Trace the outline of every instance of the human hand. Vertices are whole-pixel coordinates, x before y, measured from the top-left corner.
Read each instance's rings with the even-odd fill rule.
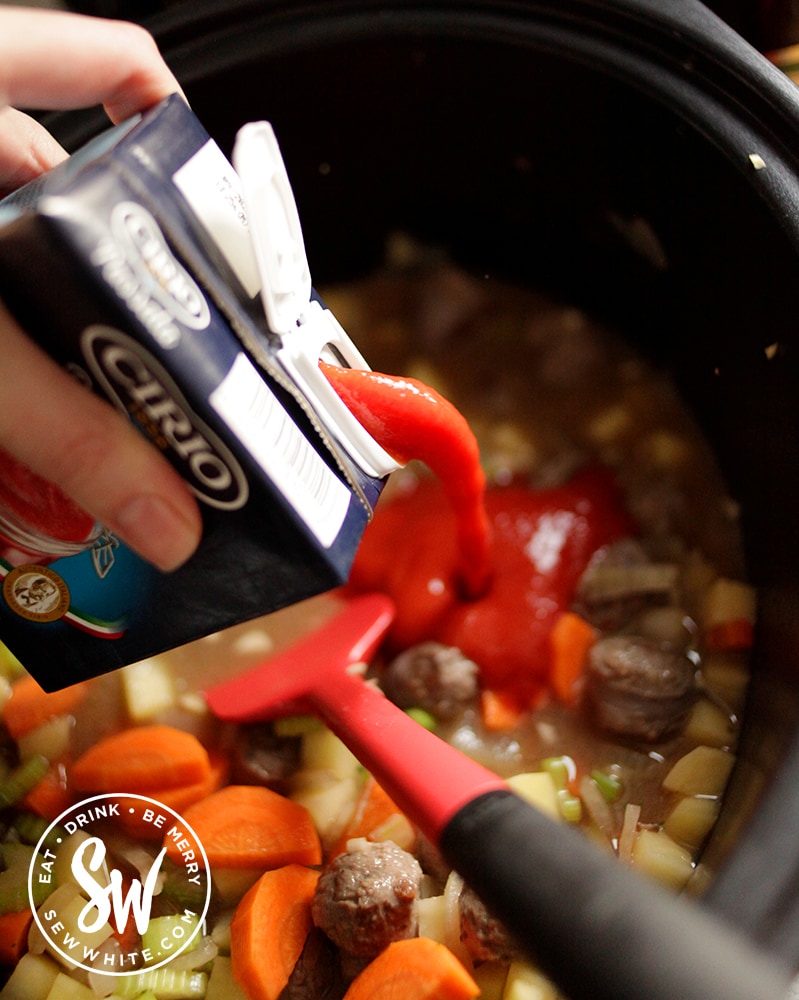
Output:
[[[0,302],[0,356],[2,360],[2,400],[0,404],[0,446],[63,491],[150,562],[164,570],[174,569],[191,555],[199,541],[201,526],[199,509],[187,486],[160,453],[116,410],[80,385],[27,337]],[[47,131],[16,107],[56,110],[103,105],[112,122],[120,122],[180,89],[146,30],[131,24],[62,12],[0,7],[0,193],[11,191],[66,158],[66,153]]]

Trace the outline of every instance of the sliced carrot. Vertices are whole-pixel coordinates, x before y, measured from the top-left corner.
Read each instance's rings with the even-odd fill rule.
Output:
[[[345,852],[348,841],[354,838],[370,838],[376,831],[385,826],[395,817],[403,815],[401,810],[374,778],[370,775],[364,784],[352,815],[341,834],[331,848],[328,856],[330,860]]]
[[[735,619],[712,625],[708,628],[705,639],[708,649],[715,651],[746,651],[752,648],[754,641],[754,626],[751,621],[744,619]]]
[[[28,937],[33,918],[33,912],[30,908],[23,911],[0,915],[0,965],[15,965],[27,950],[28,944]]]
[[[289,864],[316,865],[321,863],[321,843],[310,814],[305,807],[265,787],[250,785],[229,785],[186,808],[182,815],[206,853],[210,868],[271,869]],[[180,842],[167,835],[165,842],[168,856],[177,861],[183,856]]]
[[[556,697],[564,704],[573,704],[576,698],[578,679],[582,676],[589,650],[596,640],[597,634],[593,626],[579,615],[568,611],[561,614],[556,621],[550,633],[551,660],[550,685]]]
[[[124,791],[147,794],[152,790],[192,784],[207,780],[211,768],[208,752],[194,735],[179,729],[164,725],[150,725],[126,729],[101,739],[74,762],[71,775],[75,788],[80,791],[107,792]]]
[[[74,798],[70,789],[69,774],[69,765],[67,761],[56,761],[51,763],[46,774],[23,799],[21,803],[22,807],[48,820],[54,820],[73,804]]]
[[[228,759],[224,754],[209,751],[209,761],[210,767],[207,777],[191,784],[151,790],[147,791],[147,797],[152,799],[182,816],[183,812],[190,806],[200,801],[220,789],[227,777],[228,767]],[[121,799],[122,806],[119,817],[119,825],[130,835],[145,839],[161,840],[164,831],[147,820],[140,808],[134,808],[133,812],[126,811],[124,799]]]
[[[479,987],[461,963],[446,946],[430,938],[416,937],[393,942],[370,963],[355,979],[346,992],[344,1000],[463,1000],[472,1000],[480,995]]]
[[[233,975],[251,1000],[276,1000],[286,986],[312,927],[311,906],[319,873],[302,865],[291,864],[265,873],[248,891],[237,908],[230,929],[230,944]]]
[[[68,714],[74,711],[86,695],[88,688],[87,682],[82,682],[51,693],[45,692],[32,676],[25,675],[13,684],[10,696],[3,708],[2,720],[11,737],[15,740],[57,716]]]
[[[480,708],[482,721],[486,729],[495,732],[511,729],[519,723],[526,708],[512,692],[501,690],[483,689],[480,694]]]

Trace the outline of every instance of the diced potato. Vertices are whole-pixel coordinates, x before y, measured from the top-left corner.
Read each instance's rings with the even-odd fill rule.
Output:
[[[749,669],[744,659],[738,655],[726,653],[710,653],[704,660],[702,667],[702,677],[706,688],[737,712],[743,708],[750,677]]]
[[[238,901],[246,892],[263,874],[263,869],[228,869],[220,867],[214,867],[212,874],[213,886],[221,901],[226,904],[232,904]]]
[[[121,671],[121,678],[127,713],[134,722],[147,722],[175,705],[176,693],[174,681],[171,670],[166,661],[158,657],[152,657],[123,667]]]
[[[716,747],[700,745],[696,747],[677,761],[663,780],[663,788],[687,796],[707,795],[712,796],[719,796],[723,793],[736,760],[735,755]]]
[[[663,828],[671,838],[693,852],[701,845],[713,827],[720,811],[720,800],[716,798],[700,797],[685,797],[676,804],[665,820]]]
[[[302,764],[304,769],[309,770],[328,771],[338,779],[348,779],[360,771],[360,764],[352,753],[337,736],[324,726],[312,731],[306,732],[302,739]]]
[[[45,1000],[97,1000],[97,994],[88,986],[62,972],[59,972]]]
[[[683,733],[691,742],[718,748],[733,747],[737,741],[737,728],[732,718],[718,705],[705,698],[696,702],[692,708]]]
[[[46,951],[62,965],[70,969],[76,968],[77,963],[69,960],[59,949],[68,952],[68,940],[80,942],[79,958],[83,959],[84,949],[97,949],[114,933],[112,927],[107,922],[90,934],[79,929],[78,922],[81,913],[88,901],[79,893],[78,885],[66,883],[55,890],[45,901],[37,912],[39,919],[55,944],[49,942],[34,923],[29,940],[30,951]]]
[[[491,961],[482,963],[470,973],[480,989],[479,1000],[503,1000],[507,977],[508,967],[504,962]]]
[[[0,993],[0,1000],[47,1000],[48,994],[60,972],[59,966],[48,956],[28,952],[22,956]]]
[[[558,993],[554,986],[537,970],[525,962],[518,961],[511,963],[508,971],[502,1000],[558,1000]]]
[[[506,781],[510,788],[529,803],[553,819],[562,820],[563,818],[558,802],[557,789],[551,775],[545,771],[521,773],[511,777]]]
[[[675,889],[682,889],[694,871],[690,852],[678,845],[666,832],[644,829],[639,831],[632,849],[633,866],[654,878],[665,886]]]
[[[420,937],[427,937],[445,944],[447,943],[446,920],[446,901],[444,895],[418,899],[418,933]]]
[[[217,956],[211,969],[205,996],[205,1000],[247,1000],[247,996],[233,976],[231,959],[225,956]]]
[[[53,718],[32,730],[20,736],[17,741],[20,757],[23,761],[35,755],[41,755],[51,761],[57,761],[63,759],[69,747],[75,723],[74,717],[70,715],[61,715]]]
[[[362,783],[354,774],[342,779],[336,778],[327,770],[313,775],[306,773],[302,784],[291,792],[290,798],[308,809],[318,833],[324,844],[329,844],[341,833],[354,808]]]

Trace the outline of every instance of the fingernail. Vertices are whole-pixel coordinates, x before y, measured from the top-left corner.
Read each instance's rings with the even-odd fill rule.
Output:
[[[193,520],[161,498],[154,495],[142,495],[129,501],[117,517],[117,527],[123,540],[140,555],[160,569],[167,572],[177,569],[193,554],[200,540],[200,519]]]

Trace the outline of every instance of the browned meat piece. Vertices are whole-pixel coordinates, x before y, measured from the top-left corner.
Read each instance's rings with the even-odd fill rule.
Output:
[[[451,871],[451,867],[443,857],[438,849],[421,831],[417,831],[416,849],[415,853],[424,873],[441,883],[442,887]]]
[[[300,738],[276,736],[270,723],[257,723],[240,727],[237,733],[231,756],[231,781],[241,783],[263,785],[281,793],[287,793],[286,781],[300,765]]]
[[[453,717],[476,696],[478,687],[478,667],[457,648],[430,641],[410,648],[400,654],[388,665],[381,678],[381,686],[389,699],[403,709],[418,707],[426,709],[438,720],[445,720]]]
[[[521,957],[521,951],[502,923],[487,911],[483,903],[468,885],[464,885],[459,898],[461,939],[474,962],[492,961],[496,960],[508,962]]]
[[[665,649],[653,640],[624,636],[611,636],[599,640],[590,650],[586,676],[586,695],[589,708],[599,726],[613,735],[656,743],[674,733],[683,723],[695,697],[696,689],[695,666],[687,656]]]
[[[573,608],[595,626],[603,630],[618,629],[645,607],[666,602],[672,597],[677,582],[678,568],[671,564],[652,563],[639,542],[631,538],[625,538],[601,551],[594,557],[579,583]]]
[[[335,946],[324,933],[316,928],[312,928],[299,959],[286,986],[280,994],[279,1000],[342,1000],[347,988],[348,983],[341,969],[340,956]]]
[[[416,936],[418,924],[418,896],[422,874],[421,868],[414,857],[391,842],[370,842],[363,840],[346,853],[334,859],[321,874],[312,906],[313,921],[342,951],[351,956],[374,957],[393,941]]]

